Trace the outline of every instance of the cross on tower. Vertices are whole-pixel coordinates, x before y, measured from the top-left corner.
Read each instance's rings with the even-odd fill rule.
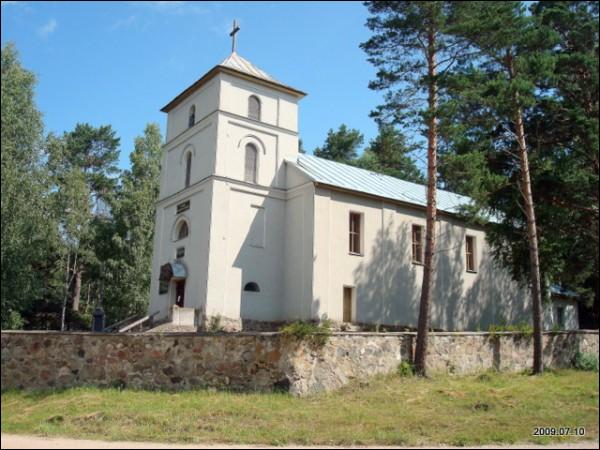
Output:
[[[234,20],[233,23],[232,30],[229,35],[232,37],[232,53],[236,52],[236,35],[238,31],[239,33],[240,28],[236,20]]]

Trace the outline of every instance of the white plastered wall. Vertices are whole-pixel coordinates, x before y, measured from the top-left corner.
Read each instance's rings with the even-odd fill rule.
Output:
[[[281,320],[283,312],[283,272],[285,220],[285,196],[283,192],[271,189],[249,186],[242,183],[232,181],[216,180],[213,201],[216,206],[212,213],[207,315],[213,316],[218,315],[233,319],[239,318],[256,320],[271,321]],[[252,281],[260,287],[260,292],[244,292],[244,286]]]
[[[297,126],[297,98],[277,90],[220,72],[203,86],[168,113],[167,142],[163,149],[160,201],[157,207],[153,261],[150,311],[160,310],[163,318],[174,301],[173,284],[168,294],[158,295],[158,276],[161,265],[173,261],[177,247],[185,244],[184,264],[189,268],[186,282],[185,306],[201,309],[207,315],[220,315],[234,319],[241,317],[258,320],[280,320],[283,316],[285,297],[284,259],[286,231],[285,158],[296,156],[298,147]],[[190,225],[190,236],[183,242],[173,242],[172,228],[177,218],[176,205],[188,199],[191,203],[190,210],[185,212]],[[245,147],[250,142],[259,149],[257,184],[244,182]],[[257,96],[261,104],[261,121],[247,118],[248,98],[251,94]],[[188,152],[192,152],[191,187],[184,187],[186,156]],[[245,293],[242,286],[249,281],[259,283],[261,293]],[[195,124],[188,128],[188,117],[191,104],[195,107]],[[263,229],[262,243],[256,241],[257,227]]]
[[[152,269],[150,314],[159,310],[158,319],[163,319],[167,317],[171,306],[175,303],[175,283],[171,282],[167,293],[159,295],[159,281],[160,267],[164,264],[175,261],[177,249],[181,247],[185,248],[185,256],[181,259],[187,270],[184,306],[200,309],[205,309],[208,263],[210,214],[213,187],[211,179],[194,186],[179,194],[159,202],[157,206]],[[189,231],[188,238],[177,240],[176,225],[181,219],[188,222]],[[177,205],[189,200],[190,204],[189,209],[181,213],[177,214]]]
[[[560,298],[554,297],[544,305],[543,315],[544,329],[547,330],[559,329],[566,330],[574,330],[579,329],[579,322],[577,301],[566,298]],[[564,326],[560,327],[558,316],[558,308],[563,308],[563,314]]]
[[[297,100],[276,91],[222,74],[220,78],[220,109],[216,115],[217,127],[217,139],[213,201],[215,207],[212,211],[206,315],[219,315],[232,319],[245,319],[269,321],[283,320],[286,296],[284,266],[286,246],[286,174],[284,160],[297,154],[298,143],[297,130]],[[245,148],[249,143],[258,149],[257,183],[248,183],[244,179]],[[258,96],[261,103],[261,121],[247,118],[247,100],[250,95]],[[261,292],[246,292],[243,287],[250,282],[258,284]]]
[[[321,187],[317,189],[315,197],[313,318],[327,317],[338,321],[342,321],[344,285],[354,287],[356,295],[355,321],[415,327],[418,319],[418,309],[423,266],[412,263],[412,224],[425,226],[425,212],[419,209]],[[526,292],[513,282],[507,272],[492,263],[483,230],[468,227],[447,215],[439,215],[437,226],[437,241],[438,249],[431,316],[431,327],[448,330],[466,330],[487,329],[492,323],[530,321],[529,297]],[[362,213],[362,255],[349,255],[348,225],[350,212]],[[468,233],[476,238],[476,273],[468,273],[465,268],[465,237]]]
[[[304,177],[299,175],[293,166],[287,165],[288,180],[293,182],[294,187],[290,187],[287,193],[287,198],[285,216],[285,256],[283,260],[284,268],[284,284],[283,307],[285,320],[307,320],[312,318],[313,300],[312,292],[313,280],[313,244],[315,221],[314,223],[315,193],[314,184]]]
[[[169,111],[167,119],[167,129],[166,142],[168,143],[185,132],[188,128],[188,119],[191,105],[195,105],[195,119],[196,123],[201,121],[215,111],[219,109],[219,90],[220,84],[217,76],[187,98],[173,109]]]

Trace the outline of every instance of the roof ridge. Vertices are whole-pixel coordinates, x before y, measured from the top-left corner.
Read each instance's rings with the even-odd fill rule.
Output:
[[[381,197],[395,199],[424,206],[426,202],[426,185],[417,183],[348,164],[323,158],[310,154],[299,154],[296,161],[290,160],[315,181],[348,189],[377,195]],[[438,189],[438,209],[456,213],[457,208],[465,204],[471,203],[473,199],[467,196],[442,189]]]
[[[335,164],[340,165],[353,169],[365,172],[375,176],[388,178],[394,181],[399,181],[412,184],[416,186],[427,187],[427,185],[419,183],[412,181],[406,180],[383,173],[378,172],[349,164],[320,157],[313,154],[302,154],[298,157],[306,157],[318,159],[327,163]],[[448,193],[459,196],[471,199],[470,197],[447,190],[437,188],[438,191]]]
[[[279,81],[241,56],[236,52],[232,52],[226,58],[203,75],[203,76],[182,92],[160,110],[164,112],[168,112],[179,104],[201,86],[205,84],[218,73],[229,71],[229,73],[235,72],[246,77],[250,77],[257,82],[268,85],[268,86],[298,98],[304,97],[306,93],[285,84]]]
[[[254,76],[265,79],[272,82],[281,83],[275,79],[270,75],[266,72],[248,60],[237,53],[234,51],[218,65],[236,70],[247,73]]]

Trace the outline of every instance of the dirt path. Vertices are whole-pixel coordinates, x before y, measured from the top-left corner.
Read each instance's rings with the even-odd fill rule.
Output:
[[[100,441],[59,438],[51,438],[1,434],[1,449],[26,449],[35,448],[58,449],[94,449],[98,448],[107,449],[247,449],[270,448],[278,449],[295,448],[344,448],[342,447],[272,447],[253,445],[232,445],[208,444],[183,445],[179,444],[163,444],[146,442]],[[495,449],[599,449],[599,443],[592,441],[584,441],[566,444],[555,444],[547,446],[531,445],[492,446],[474,447],[436,447],[442,449],[449,449],[453,448],[460,449],[476,448]],[[354,447],[358,448],[412,448],[410,447]]]

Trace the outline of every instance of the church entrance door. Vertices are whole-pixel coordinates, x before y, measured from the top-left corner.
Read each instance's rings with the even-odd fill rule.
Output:
[[[178,280],[180,281],[176,281],[176,305],[180,307],[184,307],[185,286],[185,280]]]
[[[343,287],[343,322],[348,323],[352,322],[353,310],[352,312],[352,307],[353,287]]]

